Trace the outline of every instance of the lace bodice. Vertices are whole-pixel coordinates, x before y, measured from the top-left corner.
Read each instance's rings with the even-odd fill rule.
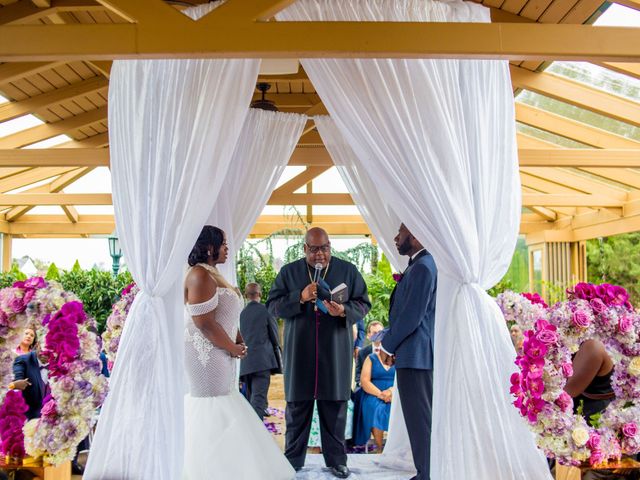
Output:
[[[185,304],[186,316],[187,316],[185,330],[185,363],[190,385],[190,394],[195,397],[205,397],[227,395],[235,384],[236,376],[235,370],[237,361],[225,350],[218,348],[210,342],[194,324],[191,315],[202,315],[214,310],[215,320],[225,331],[230,338],[235,341],[238,330],[240,312],[243,306],[243,302],[234,289],[226,288],[218,288],[215,295],[209,301],[194,305]]]

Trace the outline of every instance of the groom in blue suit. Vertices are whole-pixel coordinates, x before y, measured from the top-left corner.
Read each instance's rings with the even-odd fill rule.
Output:
[[[400,394],[404,418],[408,433],[417,474],[412,480],[428,480],[430,473],[430,451],[433,381],[433,348],[437,279],[437,271],[433,258],[402,223],[394,240],[399,253],[410,257],[409,265],[392,293],[390,301],[389,326],[382,341],[380,355],[384,363],[388,365],[396,364],[397,384]]]

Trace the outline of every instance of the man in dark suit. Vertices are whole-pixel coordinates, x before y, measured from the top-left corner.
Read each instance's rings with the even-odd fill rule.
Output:
[[[390,301],[389,328],[382,340],[381,349],[381,359],[388,365],[396,365],[397,383],[401,399],[403,412],[417,474],[412,480],[426,480],[430,478],[430,451],[433,383],[433,346],[437,283],[437,269],[432,257],[402,223],[395,241],[399,253],[410,257],[409,265],[393,292]]]
[[[259,417],[263,419],[268,403],[267,397],[270,384],[270,377],[272,373],[278,370],[279,366],[274,349],[279,348],[278,331],[276,321],[269,313],[266,307],[261,302],[261,286],[256,283],[248,283],[245,288],[245,295],[249,302],[240,315],[240,330],[247,347],[247,355],[241,362],[240,374],[242,381],[247,385],[247,398]]]
[[[12,386],[17,389],[22,390],[23,397],[29,408],[26,414],[28,420],[39,418],[43,400],[48,393],[48,372],[47,365],[40,360],[36,350],[29,353],[18,356],[14,361],[13,367],[14,381]]]
[[[48,373],[48,366],[45,359],[41,359],[38,354],[40,350],[36,349],[27,354],[18,356],[14,361],[13,368],[14,380],[10,387],[22,391],[23,397],[29,409],[26,413],[27,420],[40,418],[43,401],[50,392]],[[78,463],[77,458],[78,452],[72,462],[72,473],[80,475],[84,473],[84,468]],[[77,452],[86,449],[87,441],[85,438],[78,446]]]
[[[382,323],[378,321],[371,321],[366,328],[366,336],[370,343],[366,346],[359,350],[357,355],[355,369],[355,381],[356,387],[360,387],[360,378],[362,367],[366,358],[370,355],[373,351],[372,337],[377,334],[385,328]]]

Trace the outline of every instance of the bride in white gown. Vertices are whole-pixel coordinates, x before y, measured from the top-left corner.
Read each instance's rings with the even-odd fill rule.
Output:
[[[238,330],[239,318],[243,303],[239,290],[231,286],[218,271],[214,265],[226,262],[228,252],[224,232],[216,227],[205,225],[189,257],[190,268],[186,276],[184,293],[187,316],[185,332],[185,359],[190,391],[185,397],[185,480],[251,479],[289,480],[295,477],[295,472],[245,398],[239,393],[236,378],[236,359],[245,356],[247,349]]]

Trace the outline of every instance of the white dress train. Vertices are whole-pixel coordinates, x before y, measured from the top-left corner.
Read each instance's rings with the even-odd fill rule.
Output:
[[[237,362],[226,351],[216,347],[204,337],[191,318],[194,308],[215,309],[215,319],[233,340],[237,334],[242,301],[234,289],[218,288],[214,297],[204,304],[186,305],[188,317],[185,330],[185,358],[189,384],[189,392],[185,397],[185,455],[184,480],[243,480],[254,479],[287,480],[294,478],[295,472],[251,406],[238,391],[235,370]]]

